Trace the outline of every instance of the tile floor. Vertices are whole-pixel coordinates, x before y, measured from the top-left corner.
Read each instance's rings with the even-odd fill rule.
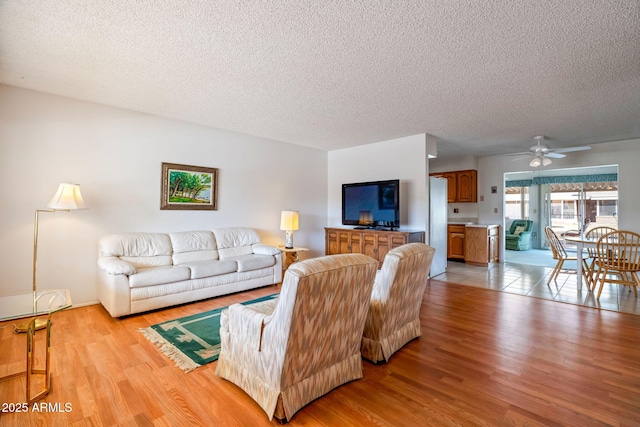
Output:
[[[561,272],[556,281],[547,285],[547,280],[554,268],[545,266],[517,264],[508,262],[496,264],[489,268],[469,265],[459,262],[449,261],[445,273],[432,279],[453,283],[484,288],[561,302],[627,313],[640,314],[640,294],[637,298],[631,288],[615,284],[605,284],[600,299],[595,298],[597,293],[589,291],[583,281],[582,289],[577,289],[576,274]]]

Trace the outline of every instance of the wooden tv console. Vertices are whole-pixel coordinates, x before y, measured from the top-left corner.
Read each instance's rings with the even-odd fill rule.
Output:
[[[359,253],[367,255],[377,260],[381,266],[385,256],[389,250],[411,242],[425,242],[425,231],[395,231],[372,229],[332,228],[327,227],[325,230],[325,251],[326,255],[353,253]]]

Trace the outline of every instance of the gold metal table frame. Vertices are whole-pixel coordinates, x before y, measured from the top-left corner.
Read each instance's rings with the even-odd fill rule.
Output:
[[[36,331],[36,321],[42,319],[32,318],[27,324],[26,337],[27,353],[25,370],[2,377],[0,377],[0,381],[10,380],[16,378],[26,376],[26,403],[30,404],[42,398],[50,392],[50,371],[51,315],[52,313],[46,317],[46,324],[43,332],[46,333],[45,344],[46,342],[44,368],[37,369],[35,365],[36,341],[35,337]],[[32,375],[44,375],[44,383],[43,387],[35,392],[36,394],[31,397]]]
[[[0,315],[0,321],[29,318],[27,322],[16,326],[14,332],[26,332],[26,370],[0,377],[0,381],[5,381],[25,376],[26,380],[26,391],[25,395],[26,403],[30,404],[42,398],[49,393],[51,386],[50,366],[51,348],[51,318],[54,313],[71,307],[71,301],[69,290],[54,289],[19,295],[0,297],[0,307],[2,311]],[[36,337],[37,331],[45,334],[44,345],[44,366],[36,366],[36,352],[37,342]],[[32,391],[32,381],[39,376],[44,376],[44,383],[42,387]],[[52,297],[48,300],[44,296]]]

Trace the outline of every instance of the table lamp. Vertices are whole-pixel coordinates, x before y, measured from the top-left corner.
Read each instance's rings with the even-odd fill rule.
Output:
[[[47,205],[48,209],[39,209],[35,210],[34,230],[33,261],[32,280],[32,288],[34,295],[34,312],[36,311],[37,283],[37,259],[38,235],[39,213],[44,212],[68,211],[82,209],[87,209],[81,195],[79,185],[70,183],[61,183],[56,193]],[[36,319],[36,329],[42,329],[46,327],[46,320]],[[16,332],[26,332],[29,323],[16,326]]]
[[[285,249],[293,249],[293,232],[299,229],[299,211],[281,211],[281,219],[280,230],[286,231],[285,238]]]

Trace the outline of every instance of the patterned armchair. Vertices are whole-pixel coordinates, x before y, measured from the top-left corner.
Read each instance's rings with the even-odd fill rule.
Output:
[[[385,258],[381,269],[377,276],[375,281],[364,331],[361,348],[362,356],[375,363],[387,360],[398,350],[411,340],[421,335],[419,313],[435,249],[423,243],[410,243],[389,251]]]
[[[322,257],[301,261],[291,265],[285,274],[279,299],[247,306],[238,304],[232,305],[221,314],[221,350],[217,364],[216,374],[238,385],[261,406],[271,420],[275,416],[278,420],[287,421],[303,406],[343,384],[362,377],[361,339],[377,268],[377,260],[361,254],[342,254]]]
[[[505,234],[505,248],[511,250],[529,250],[533,224],[533,221],[529,220],[514,220],[511,225],[510,229]]]

